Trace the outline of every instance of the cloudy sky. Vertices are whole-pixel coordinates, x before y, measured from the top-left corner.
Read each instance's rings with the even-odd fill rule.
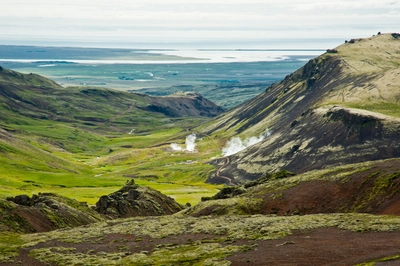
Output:
[[[0,16],[0,44],[76,44],[100,46],[98,44],[120,47],[142,43],[217,42],[228,44],[235,41],[252,42],[267,40],[290,38],[343,38],[341,39],[371,36],[379,31],[386,32],[400,32],[400,0],[321,0],[317,1],[299,0],[221,0],[106,0],[0,0],[1,9]]]

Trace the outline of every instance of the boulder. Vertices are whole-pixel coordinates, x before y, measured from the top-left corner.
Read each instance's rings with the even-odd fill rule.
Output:
[[[172,198],[165,195],[154,189],[144,186],[139,186],[135,184],[133,179],[126,182],[126,184],[119,190],[111,194],[102,196],[96,204],[95,211],[103,215],[107,218],[113,219],[114,218],[122,218],[140,216],[159,216],[172,214],[184,209],[184,206],[178,203]]]

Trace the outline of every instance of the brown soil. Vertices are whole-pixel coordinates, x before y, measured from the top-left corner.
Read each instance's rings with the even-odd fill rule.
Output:
[[[286,237],[281,239],[265,241],[256,241],[259,247],[245,253],[237,253],[227,259],[232,262],[232,266],[253,265],[294,265],[298,266],[319,265],[352,265],[376,259],[400,254],[400,232],[377,232],[357,233],[345,230],[341,230],[334,228],[322,228],[307,232],[297,232],[291,236]],[[400,265],[398,260],[396,264],[382,263],[379,265]]]
[[[400,254],[400,231],[390,232],[369,232],[359,233],[333,228],[322,228],[308,231],[297,231],[292,235],[281,239],[260,241],[239,240],[233,244],[238,245],[247,245],[256,244],[255,248],[249,251],[235,253],[226,259],[232,262],[232,266],[253,265],[295,265],[299,266],[318,265],[352,265],[376,259]],[[110,234],[99,240],[93,239],[85,243],[75,244],[52,241],[38,244],[35,248],[50,247],[54,246],[75,247],[77,252],[88,253],[91,249],[93,253],[101,252],[121,252],[121,247],[126,247],[125,251],[130,253],[145,252],[150,253],[157,245],[178,245],[187,244],[199,240],[211,240],[220,236],[201,234],[189,234],[169,237],[161,239],[155,239],[148,237],[138,238],[133,235],[123,234]],[[28,256],[30,249],[22,249],[17,260],[24,265],[36,266],[49,265],[35,260]],[[399,260],[376,264],[386,266],[399,265]],[[10,266],[15,264],[0,263],[0,265]]]
[[[285,215],[294,213],[307,214],[323,213],[354,212],[393,215],[400,215],[400,193],[398,193],[400,185],[400,160],[391,160],[377,163],[368,170],[357,172],[348,176],[345,181],[341,180],[333,181],[324,181],[320,180],[316,181],[303,182],[294,187],[284,190],[281,196],[276,198],[270,198],[271,194],[264,195],[265,200],[262,209],[262,214],[267,214],[274,213],[280,215]],[[382,186],[376,184],[381,181]]]

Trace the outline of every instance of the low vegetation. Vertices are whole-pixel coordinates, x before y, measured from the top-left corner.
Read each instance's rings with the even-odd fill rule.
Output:
[[[18,261],[14,250],[21,248],[29,250],[29,256],[46,263],[77,265],[170,265],[178,264],[183,265],[230,265],[226,258],[235,253],[243,253],[256,249],[259,242],[282,238],[300,230],[305,232],[324,227],[331,227],[358,232],[376,231],[380,232],[400,230],[400,219],[396,217],[361,214],[322,214],[299,216],[270,216],[260,215],[246,216],[238,215],[193,218],[177,214],[176,215],[153,218],[133,218],[96,224],[67,230],[60,230],[42,234],[23,235],[18,237],[8,246],[2,262],[13,260]],[[8,241],[9,237],[5,236],[1,241]],[[106,248],[99,249],[102,245]]]

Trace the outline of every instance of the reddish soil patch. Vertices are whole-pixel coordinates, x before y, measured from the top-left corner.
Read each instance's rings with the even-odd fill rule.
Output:
[[[336,228],[323,228],[305,232],[297,232],[290,236],[281,239],[265,241],[254,241],[258,246],[253,250],[243,253],[236,253],[227,259],[232,262],[232,266],[255,265],[294,265],[298,266],[319,265],[352,265],[376,259],[400,254],[400,232],[375,232],[357,233],[345,230],[340,230]],[[400,261],[394,261],[389,263],[380,263],[380,265],[399,265]]]
[[[262,214],[272,214],[285,215],[294,213],[309,214],[322,213],[353,212],[393,215],[400,215],[400,193],[398,193],[400,186],[400,159],[375,163],[373,167],[365,171],[357,172],[347,177],[345,181],[341,180],[335,181],[324,181],[320,180],[316,181],[302,182],[296,186],[283,191],[281,196],[276,198],[271,198],[271,193],[264,195],[264,203],[262,209]]]

